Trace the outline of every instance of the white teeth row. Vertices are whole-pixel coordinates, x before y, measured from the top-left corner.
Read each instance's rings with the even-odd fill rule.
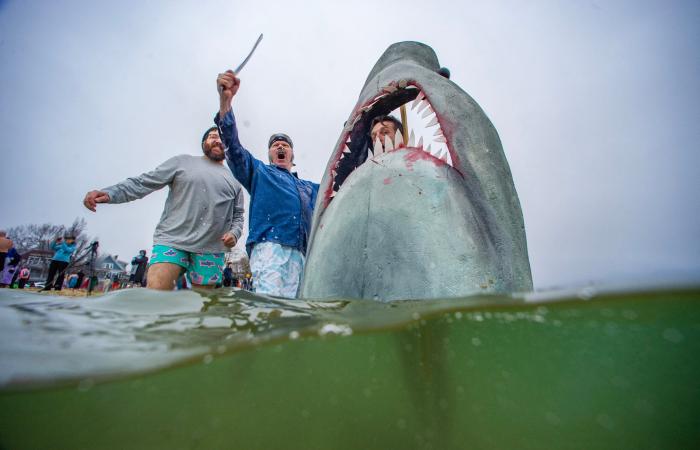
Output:
[[[338,161],[337,160],[334,166],[333,170],[332,168],[331,173],[334,180],[338,172],[334,169],[337,169],[338,168],[340,164],[340,160],[342,160],[345,156],[346,155],[351,153],[351,149],[350,151],[348,144],[351,143],[349,139],[343,146],[342,152]]]
[[[387,135],[382,143],[378,137],[372,144],[373,157],[376,157],[387,152],[406,147],[420,149],[452,166],[451,157],[445,145],[447,141],[441,129],[435,112],[425,96],[424,92],[420,91],[411,106],[411,110],[422,119],[430,119],[422,126],[428,128],[438,126],[432,137],[431,144],[437,144],[434,150],[430,144],[424,147],[423,136],[420,136],[416,145],[416,135],[412,129],[408,141],[404,142],[402,133],[396,133],[393,142]],[[360,118],[361,114],[370,111],[376,102],[385,96],[395,92],[400,88],[405,88],[408,84],[406,80],[390,83],[382,89],[382,94],[371,103],[361,108],[356,116],[349,121],[343,131],[348,133],[352,130]],[[332,177],[335,178],[337,174],[336,170],[344,156],[351,153],[349,148],[350,140],[348,136],[348,141],[343,146],[339,161],[335,165],[331,172]],[[330,197],[336,196],[334,190]]]
[[[426,98],[424,92],[420,91],[412,105],[411,109],[423,119],[429,120],[423,126],[427,128],[438,126],[433,134],[432,143],[438,144],[434,150],[431,144],[424,148],[423,137],[421,136],[416,146],[415,140],[415,134],[412,129],[407,143],[404,143],[403,135],[397,132],[392,142],[387,135],[383,143],[377,138],[373,143],[372,150],[375,157],[387,152],[404,147],[417,148],[427,152],[451,165],[452,161],[448,151],[443,144],[448,143],[439,125],[438,119],[432,107]]]
[[[374,158],[384,153],[405,147],[414,148],[418,148],[451,165],[451,158],[448,151],[442,147],[433,149],[431,144],[424,148],[423,137],[420,137],[417,146],[415,143],[415,134],[412,129],[409,139],[408,144],[404,146],[403,135],[397,131],[393,142],[387,135],[384,139],[384,143],[382,143],[378,136],[375,140],[372,147]],[[434,142],[446,143],[446,140],[439,129],[435,134]],[[335,176],[335,172],[332,170],[333,176]]]
[[[422,101],[416,112],[416,114],[420,114],[422,110],[426,108],[427,107],[429,107],[429,103],[426,101]]]
[[[420,91],[418,95],[414,101],[411,107],[412,111],[425,97],[425,93],[424,95],[423,91]]]

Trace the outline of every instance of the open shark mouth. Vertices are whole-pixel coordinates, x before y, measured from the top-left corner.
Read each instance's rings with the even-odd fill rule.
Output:
[[[401,80],[390,82],[387,86],[383,87],[377,95],[355,109],[351,118],[346,124],[340,147],[334,152],[336,159],[329,173],[332,180],[332,189],[326,193],[326,205],[334,196],[350,173],[362,164],[371,161],[377,162],[377,157],[385,153],[401,149],[407,149],[423,153],[425,158],[435,158],[436,162],[454,167],[453,162],[458,157],[450,152],[449,142],[440,124],[439,117],[430,103],[429,99],[415,81]],[[402,105],[406,105],[407,111],[414,112],[420,123],[411,123],[412,128],[405,140],[402,132],[396,132],[393,141],[387,135],[383,143],[379,138],[371,143],[369,127],[375,117],[388,115]],[[431,132],[430,137],[416,136],[415,128],[422,128]]]
[[[522,214],[510,171],[497,132],[478,104],[454,83],[442,75],[436,55],[430,47],[414,42],[402,42],[389,47],[373,68],[332,152],[322,180],[315,209],[305,271],[300,292],[302,298],[359,298],[383,300],[456,297],[485,292],[508,292],[530,290],[532,285]],[[397,116],[401,105],[405,105],[404,134],[397,130],[395,137],[371,142],[370,127],[376,117],[388,115]]]

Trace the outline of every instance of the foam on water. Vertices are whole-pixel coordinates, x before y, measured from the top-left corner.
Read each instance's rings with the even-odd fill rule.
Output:
[[[307,301],[270,298],[239,290],[157,292],[146,289],[130,289],[88,298],[49,296],[16,290],[0,289],[0,358],[4,362],[0,367],[0,388],[35,387],[79,382],[84,379],[97,380],[118,378],[199,360],[216,349],[218,353],[234,352],[271,342],[303,336],[349,335],[356,331],[363,332],[394,327],[414,320],[422,314],[489,303],[501,305],[523,303],[523,298],[485,296],[458,300],[435,300],[427,302],[406,302],[387,304],[368,301]]]

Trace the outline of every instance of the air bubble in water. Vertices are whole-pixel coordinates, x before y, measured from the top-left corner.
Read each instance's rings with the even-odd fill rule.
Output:
[[[663,331],[663,338],[670,342],[674,343],[675,344],[681,343],[684,339],[684,337],[680,331],[674,328],[669,328]]]
[[[592,298],[596,295],[596,290],[592,287],[586,287],[578,291],[580,292],[576,295],[581,299],[586,300],[588,300]]]
[[[90,390],[94,385],[94,380],[90,378],[86,378],[86,379],[81,380],[78,386],[78,390],[81,392],[85,392]]]

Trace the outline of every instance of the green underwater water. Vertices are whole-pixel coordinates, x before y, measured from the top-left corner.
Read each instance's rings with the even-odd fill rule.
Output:
[[[484,296],[459,299],[384,304],[364,301],[285,302],[238,292],[215,292],[202,300],[192,293],[167,315],[143,305],[147,300],[162,308],[170,298],[140,299],[145,291],[120,294],[105,299],[61,300],[26,294],[0,297],[2,380],[0,395],[0,448],[5,449],[531,449],[695,449],[700,441],[700,288],[638,292],[594,293],[531,298]]]

